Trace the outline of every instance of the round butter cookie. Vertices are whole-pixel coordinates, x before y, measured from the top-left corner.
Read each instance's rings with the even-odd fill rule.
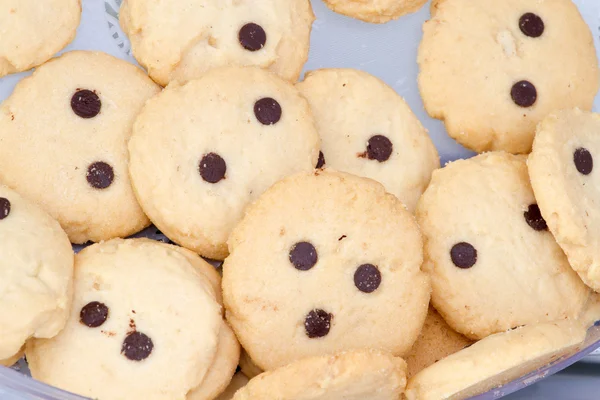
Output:
[[[453,329],[473,339],[478,339],[522,325],[551,321],[579,315],[589,295],[589,291],[569,265],[566,257],[550,232],[537,204],[529,182],[525,156],[516,156],[501,152],[480,155],[468,160],[459,160],[434,173],[431,183],[418,204],[416,215],[425,239],[425,261],[423,268],[432,279],[432,304]]]
[[[575,107],[590,110],[598,90],[600,73],[592,34],[572,0],[439,0],[432,5],[432,18],[423,25],[424,35],[419,49],[418,60],[420,71],[418,82],[425,107],[431,117],[444,120],[448,133],[461,144],[477,152],[503,150],[512,153],[530,153],[537,124],[551,112]]]
[[[134,119],[146,100],[158,92],[159,88],[138,68],[126,62],[100,52],[74,51],[65,54],[37,68],[33,75],[22,80],[16,87],[13,93],[0,107],[0,181],[37,203],[60,223],[73,243],[95,242],[132,235],[150,223],[135,199],[129,178],[127,145]]]
[[[422,262],[422,239],[414,218],[396,197],[386,192],[382,185],[372,180],[327,169],[291,176],[274,185],[249,207],[244,218],[234,230],[228,242],[231,252],[223,266],[223,292],[227,318],[244,348],[258,367],[264,370],[274,369],[304,357],[354,349],[373,348],[385,350],[395,355],[401,355],[409,351],[419,334],[427,313],[430,287],[427,277],[420,269]]]
[[[210,68],[228,66],[256,66],[268,69],[287,80],[296,81],[308,57],[311,27],[315,17],[309,0],[160,0],[156,1],[138,0],[124,0],[120,12],[120,25],[131,41],[133,55],[155,81],[164,86],[171,81],[185,82],[200,77]]]
[[[332,10],[338,13],[367,22],[374,23],[384,23],[398,18],[404,15],[418,11],[428,0],[324,0],[325,4]]]

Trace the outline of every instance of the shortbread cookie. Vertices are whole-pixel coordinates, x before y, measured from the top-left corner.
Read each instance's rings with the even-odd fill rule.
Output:
[[[205,376],[201,384],[187,395],[187,400],[212,400],[218,395],[227,389],[237,368],[240,357],[240,346],[235,335],[226,322],[223,322],[219,334],[217,350],[212,364]]]
[[[456,161],[435,172],[430,185],[417,206],[417,218],[425,239],[425,261],[423,268],[432,278],[432,303],[452,328],[473,339],[478,339],[522,325],[544,322],[578,316],[589,295],[589,291],[570,267],[566,257],[547,228],[546,222],[542,217],[529,183],[525,156],[514,156],[500,151],[477,156],[473,159]]]
[[[511,331],[492,335],[474,344],[470,347],[454,354],[425,369],[409,380],[405,395],[408,400],[464,399],[484,392],[488,390],[511,381],[555,360],[584,341],[586,334],[586,329],[576,321],[565,321],[545,323],[521,327]]]
[[[349,69],[323,69],[308,73],[303,81],[296,86],[309,101],[322,142],[322,162],[328,167],[377,180],[383,184],[387,191],[397,196],[412,212],[419,198],[429,183],[432,171],[440,166],[438,154],[426,131],[406,103],[395,91],[380,80],[365,72]]]
[[[418,11],[428,0],[324,0],[325,4],[332,10],[341,14],[368,22],[375,23],[384,23],[402,16],[406,14]]]
[[[577,110],[563,111],[549,116],[539,125],[532,153],[528,161],[531,182],[542,214],[546,219],[550,230],[567,255],[571,265],[587,285],[600,293],[600,136],[600,115]]]
[[[444,120],[448,133],[461,144],[475,151],[503,150],[513,153],[530,153],[537,124],[550,113],[562,109],[577,107],[590,110],[599,85],[598,63],[591,32],[572,0],[438,0],[432,7],[433,17],[423,25],[424,36],[419,50],[418,61],[420,69],[419,86],[426,109],[432,117]],[[557,57],[562,61],[556,64]]]
[[[429,311],[420,335],[410,351],[404,358],[408,366],[407,376],[409,379],[425,368],[444,358],[461,350],[471,345],[473,341],[453,330],[444,320],[441,316],[434,308],[430,306]]]
[[[200,77],[210,68],[226,66],[257,66],[268,69],[288,80],[296,82],[308,57],[311,29],[314,17],[309,0],[162,0],[155,1],[136,0],[124,0],[120,12],[120,23],[131,42],[133,55],[155,81],[163,86],[172,81],[184,82]]]
[[[2,27],[2,38],[0,42],[0,77],[13,73],[24,71],[44,63],[74,39],[81,15],[81,7],[80,0],[44,0],[42,6],[39,1],[31,0],[0,0],[0,27]]]
[[[228,253],[226,241],[233,227],[242,217],[245,207],[276,181],[295,172],[312,171],[317,163],[320,143],[307,102],[292,85],[271,73],[254,67],[233,67],[213,70],[199,79],[180,86],[169,87],[147,103],[134,125],[134,133],[129,144],[131,158],[130,167],[131,178],[140,203],[154,224],[173,241],[212,259],[223,259]]]
[[[264,373],[253,379],[235,394],[233,400],[251,400],[255,399],[268,400],[361,400],[365,399],[374,400],[397,400],[403,392],[406,385],[406,363],[400,358],[372,350],[361,350],[340,353],[336,355],[324,355],[306,358],[297,361],[275,370]]]
[[[214,361],[222,322],[221,311],[210,283],[180,252],[153,241],[142,239],[116,239],[86,248],[76,256],[74,307],[66,327],[58,336],[49,340],[35,340],[28,343],[26,353],[33,377],[51,385],[88,397],[106,399],[122,398],[125,392],[128,398],[159,399],[184,399],[188,392],[201,384]]]
[[[141,70],[134,66],[104,53],[77,51],[68,53],[37,68],[33,75],[21,81],[13,93],[0,107],[0,181],[6,184],[37,203],[60,223],[73,243],[84,243],[131,235],[150,224],[137,202],[129,181],[127,143],[135,117],[147,99],[160,90]]]
[[[70,311],[71,303],[74,255],[68,238],[57,222],[35,205],[6,187],[0,185],[0,266],[0,365],[12,365],[22,354],[22,348],[28,338],[52,338],[64,327]]]
[[[226,390],[219,396],[215,400],[231,400],[236,392],[247,384],[249,380],[243,373],[239,372],[235,374]]]
[[[304,357],[361,348],[378,348],[399,356],[409,351],[420,331],[427,312],[430,288],[427,277],[420,269],[422,261],[422,240],[415,219],[393,195],[386,193],[382,185],[369,179],[325,169],[291,176],[274,185],[249,207],[243,220],[234,230],[228,242],[231,254],[225,261],[223,268],[223,292],[227,318],[243,346],[257,366],[265,370],[274,369]]]

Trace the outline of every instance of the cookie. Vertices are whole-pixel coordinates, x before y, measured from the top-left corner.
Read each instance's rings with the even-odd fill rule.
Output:
[[[471,345],[473,341],[458,333],[449,326],[434,308],[430,306],[427,316],[421,332],[417,340],[410,351],[404,358],[408,365],[407,376],[409,379],[417,373],[438,361]]]
[[[243,373],[239,372],[233,376],[230,384],[224,392],[214,400],[231,400],[236,392],[247,384],[249,380]]]
[[[406,384],[406,363],[401,359],[387,354],[372,350],[347,351],[334,355],[322,355],[302,359],[275,370],[264,373],[253,379],[236,393],[233,400],[242,400],[258,399],[267,400],[293,400],[301,398],[307,400],[359,400],[367,398],[371,400],[397,400],[403,392]]]
[[[405,395],[408,400],[434,400],[450,398],[468,398],[511,381],[555,360],[584,341],[587,331],[577,322],[566,320],[565,321],[545,323],[521,327],[511,331],[492,335],[430,366],[409,380]]]
[[[593,293],[590,297],[587,303],[578,319],[585,327],[590,327],[596,325],[600,323],[600,293]]]
[[[587,299],[589,291],[570,267],[566,257],[554,239],[541,215],[529,182],[525,156],[516,156],[501,152],[493,152],[454,162],[435,172],[430,185],[419,202],[416,214],[425,239],[425,260],[423,268],[432,278],[432,303],[452,328],[472,339],[478,339],[522,325],[551,321],[578,315]]]
[[[530,153],[536,126],[547,114],[562,109],[577,107],[590,110],[599,85],[598,62],[590,29],[571,0],[479,0],[438,0],[432,7],[433,17],[423,25],[424,35],[419,49],[418,60],[420,71],[418,81],[425,107],[430,116],[444,120],[448,133],[461,144],[478,152],[501,150],[513,153]],[[562,61],[556,64],[557,57]]]
[[[270,72],[254,67],[231,67],[213,70],[201,78],[180,86],[170,86],[146,104],[135,123],[130,144],[130,171],[132,182],[141,205],[154,224],[173,241],[211,259],[224,259],[228,253],[226,241],[235,224],[241,219],[246,206],[279,179],[296,172],[313,170],[317,162],[320,144],[308,103],[293,86]]]
[[[257,1],[179,0],[162,0],[149,2],[144,0],[124,0],[120,12],[120,25],[131,41],[133,55],[155,81],[164,86],[171,81],[183,82],[200,77],[211,68],[227,66],[256,66],[268,69],[287,80],[296,81],[308,57],[311,27],[315,18],[309,0],[261,0]]]
[[[60,332],[67,320],[71,305],[74,255],[68,238],[57,222],[35,205],[8,188],[0,185],[0,274],[0,365],[11,365],[22,356],[22,347],[29,338],[51,338]]]
[[[563,111],[548,116],[539,126],[534,143],[533,151],[528,161],[531,182],[542,214],[547,221],[548,227],[568,257],[570,264],[588,286],[600,293],[600,163],[600,140],[597,135],[600,128],[600,115],[577,110]]]
[[[36,69],[32,76],[24,79],[18,84],[13,93],[0,107],[0,181],[37,203],[60,223],[73,243],[84,243],[131,235],[150,223],[137,203],[129,180],[127,144],[135,116],[147,99],[158,92],[159,88],[135,66],[103,53],[80,51],[73,51],[53,60]]]
[[[242,349],[239,362],[239,366],[243,374],[247,377],[251,379],[260,374],[264,372],[261,368],[258,367],[250,357],[246,351]]]
[[[427,312],[430,288],[427,277],[420,269],[422,261],[422,240],[415,219],[394,196],[386,192],[382,185],[372,180],[327,169],[291,176],[274,185],[249,207],[244,218],[234,230],[228,242],[231,253],[223,265],[223,293],[227,318],[244,348],[259,368],[266,370],[277,368],[301,358],[354,349],[375,348],[400,356],[409,350],[419,334]]]
[[[403,99],[391,88],[377,78],[365,72],[349,69],[323,69],[308,73],[303,82],[297,84],[297,88],[309,101],[322,142],[322,163],[328,167],[377,180],[383,184],[387,191],[397,196],[412,212],[419,198],[429,183],[432,171],[440,166],[438,154],[426,131]]]
[[[9,367],[13,366],[14,365],[23,357],[24,353],[24,345],[17,353],[9,358],[2,360],[0,360],[0,366]]]
[[[398,18],[406,14],[413,13],[419,10],[428,0],[324,0],[325,4],[332,10],[338,13],[367,22],[374,23],[385,23]]]
[[[74,39],[81,15],[81,5],[80,0],[45,0],[43,8],[38,1],[30,0],[0,0],[0,25],[2,29],[2,39],[0,43],[0,77],[13,73],[28,70],[45,62]]]
[[[186,400],[211,400],[223,392],[228,388],[236,371],[240,357],[240,346],[235,335],[226,322],[223,322],[220,329],[219,334],[217,350],[212,364],[205,376],[200,386],[188,393]]]
[[[29,341],[27,345],[26,354],[33,377],[51,385],[88,397],[106,399],[122,398],[124,392],[130,398],[157,399],[184,399],[188,392],[201,384],[214,361],[222,325],[221,310],[209,281],[178,250],[147,239],[116,239],[88,247],[76,256],[73,311],[64,330],[53,339]]]

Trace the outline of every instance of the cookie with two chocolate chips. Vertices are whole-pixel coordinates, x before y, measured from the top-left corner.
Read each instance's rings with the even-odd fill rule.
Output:
[[[212,70],[201,78],[180,86],[172,85],[147,103],[135,122],[133,135],[129,144],[131,158],[130,171],[133,186],[142,207],[154,224],[173,241],[211,259],[223,259],[228,253],[226,241],[232,229],[242,217],[246,206],[277,181],[288,175],[302,171],[312,171],[317,163],[320,144],[308,103],[293,86],[273,73],[254,67],[226,67]]]
[[[129,180],[127,143],[135,117],[146,100],[158,92],[159,88],[141,70],[126,62],[103,53],[74,50],[37,68],[32,76],[24,79],[17,85],[13,93],[0,107],[0,180],[20,193],[36,202],[62,225],[73,244],[104,240],[132,235],[150,223],[137,203]]]
[[[219,289],[203,272],[206,268],[197,268],[196,263],[205,263],[199,257],[179,248],[146,239],[117,239],[88,247],[76,255],[74,287],[73,310],[63,331],[53,339],[30,341],[25,351],[33,377],[51,385],[88,397],[106,399],[122,398],[124,392],[129,398],[158,399],[184,398],[193,390],[205,390],[215,396],[224,389],[234,372],[240,345],[224,324],[215,290]],[[211,385],[201,386],[208,375],[222,382],[218,388]],[[223,368],[216,361],[224,361],[227,366],[230,358],[232,366]]]
[[[408,351],[419,334],[427,313],[430,289],[428,278],[420,269],[422,261],[422,243],[419,229],[414,218],[396,197],[386,192],[382,185],[369,179],[326,169],[290,176],[272,186],[249,207],[244,218],[233,231],[228,242],[231,253],[223,265],[223,287],[227,318],[249,356],[260,369],[269,370],[301,358],[339,351],[364,348],[383,349],[400,356]]]

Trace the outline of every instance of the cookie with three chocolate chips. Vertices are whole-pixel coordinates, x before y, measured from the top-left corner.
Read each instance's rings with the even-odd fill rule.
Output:
[[[158,228],[173,241],[212,259],[223,259],[228,253],[226,241],[232,229],[242,217],[246,206],[273,184],[287,175],[302,171],[312,171],[317,163],[320,144],[308,103],[291,84],[272,73],[256,67],[226,67],[212,70],[201,78],[180,86],[170,86],[146,104],[135,122],[133,135],[129,144],[131,179],[142,208]]]
[[[314,17],[309,0],[245,0],[239,1],[207,0],[161,0],[157,1],[135,0],[124,0],[120,10],[120,25],[131,41],[133,55],[155,81],[163,86],[172,81],[184,82],[201,76],[211,68],[227,66],[257,66],[268,69],[291,81],[296,81],[308,56],[311,29]]]
[[[37,203],[60,223],[73,243],[104,240],[134,234],[149,224],[133,193],[129,178],[127,145],[134,119],[146,100],[158,92],[160,88],[138,68],[124,61],[100,52],[74,51],[65,54],[37,68],[33,75],[22,80],[11,95],[0,107],[0,181]]]
[[[249,356],[260,369],[269,370],[301,358],[339,351],[364,348],[384,349],[395,355],[405,354],[417,338],[426,317],[430,291],[429,280],[421,270],[422,256],[422,243],[419,229],[414,218],[396,197],[386,192],[382,185],[369,179],[327,169],[293,175],[275,184],[249,207],[244,218],[234,230],[228,242],[231,253],[223,265],[223,287],[227,318]]]
[[[454,330],[472,339],[477,339],[523,325],[578,317],[589,295],[589,290],[571,268],[565,255],[548,229],[548,221],[543,218],[529,181],[525,156],[517,156],[502,152],[491,152],[466,160],[455,161],[434,172],[431,183],[418,203],[416,215],[425,240],[425,261],[422,268],[432,277],[432,304]]]
[[[600,140],[597,135],[600,130],[600,115],[575,109],[558,112],[545,118],[538,127],[533,149],[528,161],[529,171],[533,188],[539,204],[541,214],[547,219],[548,227],[568,257],[570,264],[588,286],[600,293]]]

